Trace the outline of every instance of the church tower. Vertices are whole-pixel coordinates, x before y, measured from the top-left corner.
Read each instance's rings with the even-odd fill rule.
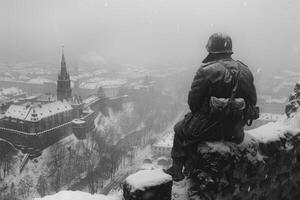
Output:
[[[58,74],[57,87],[57,99],[61,101],[64,99],[68,100],[67,99],[71,98],[72,94],[71,86],[70,81],[70,77],[67,71],[65,59],[64,54],[64,49],[62,49],[61,69],[59,76]]]

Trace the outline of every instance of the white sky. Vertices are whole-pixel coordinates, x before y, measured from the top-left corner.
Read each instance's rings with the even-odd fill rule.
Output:
[[[145,0],[0,0],[0,62],[7,62],[11,63],[20,62],[42,61],[56,63],[60,58],[60,46],[64,44],[68,63],[74,62],[89,54],[92,60],[94,57],[123,64],[132,64],[148,66],[160,65],[181,66],[188,66],[200,63],[206,54],[205,45],[210,34],[217,31],[223,31],[229,33],[233,38],[234,57],[242,60],[251,66],[260,67],[271,69],[288,68],[300,66],[300,11],[300,0],[294,0]]]

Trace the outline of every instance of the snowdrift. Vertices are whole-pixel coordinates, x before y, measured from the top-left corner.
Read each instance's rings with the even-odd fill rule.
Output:
[[[99,194],[95,194],[93,195],[89,193],[78,191],[60,191],[59,193],[52,195],[46,196],[42,198],[36,198],[33,200],[121,200],[122,198],[120,194],[118,194],[107,196]]]

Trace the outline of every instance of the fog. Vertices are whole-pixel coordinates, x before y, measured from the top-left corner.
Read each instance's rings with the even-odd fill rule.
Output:
[[[57,63],[60,58],[60,46],[64,45],[68,60],[73,63],[84,61],[96,64],[107,63],[131,64],[149,67],[178,66],[189,66],[199,65],[206,54],[205,45],[210,34],[214,32],[226,32],[232,36],[233,42],[234,58],[242,60],[252,67],[275,70],[297,68],[300,64],[299,53],[300,41],[300,2],[296,0],[250,0],[246,1],[238,0],[84,0],[0,0],[0,62],[4,63],[33,62],[42,62]]]

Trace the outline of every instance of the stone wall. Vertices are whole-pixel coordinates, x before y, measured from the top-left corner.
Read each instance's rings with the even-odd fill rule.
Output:
[[[244,142],[238,145],[230,142],[206,142],[198,145],[195,151],[191,155],[189,162],[191,169],[188,178],[178,185],[185,185],[187,192],[187,197],[182,200],[260,200],[295,200],[300,199],[300,130],[297,128],[299,123],[291,123],[286,122],[272,122],[255,129],[246,132]],[[124,193],[125,199],[147,199],[143,197],[149,193],[154,196],[159,194],[169,199],[171,194],[164,191],[169,191],[172,184],[168,187],[163,184],[152,185],[151,187],[145,187],[144,190],[135,190],[131,191],[129,185],[125,183],[124,188]],[[178,191],[173,187],[172,195],[174,200],[181,199],[176,198]],[[143,184],[147,184],[146,180]]]
[[[171,200],[172,194],[171,196],[172,186],[172,178],[161,170],[142,170],[138,172],[127,177],[123,187],[123,194],[124,200]]]
[[[192,157],[194,168],[190,176],[189,199],[220,199],[225,200],[229,199],[244,200],[293,200],[300,199],[300,148],[299,131],[277,122],[268,124],[247,133],[244,142],[239,145],[223,142],[210,143],[200,144],[196,152]]]

